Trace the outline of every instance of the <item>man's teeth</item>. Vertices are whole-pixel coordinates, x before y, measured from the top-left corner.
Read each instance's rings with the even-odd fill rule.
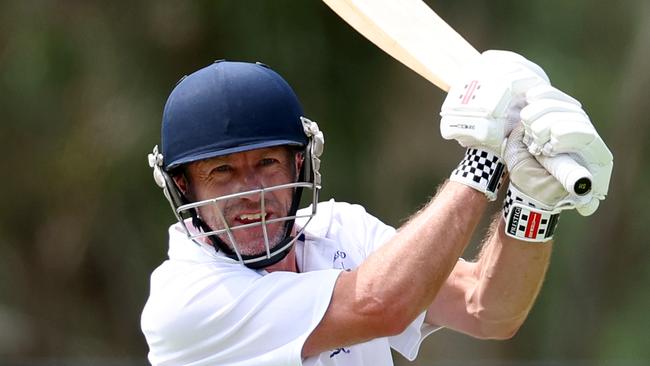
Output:
[[[266,213],[260,214],[262,213],[259,213],[255,214],[243,214],[238,217],[241,220],[249,220],[247,221],[256,220],[260,220],[264,217],[265,218],[267,214]]]

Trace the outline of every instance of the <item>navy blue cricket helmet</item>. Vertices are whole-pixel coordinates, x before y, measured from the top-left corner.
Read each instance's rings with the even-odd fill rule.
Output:
[[[184,228],[189,238],[196,242],[197,238],[208,237],[217,250],[251,268],[262,268],[277,262],[286,256],[296,239],[304,229],[306,222],[296,235],[292,235],[294,222],[297,217],[308,217],[307,224],[315,214],[320,188],[319,157],[323,151],[324,139],[316,123],[304,117],[302,108],[296,95],[284,79],[264,64],[256,63],[218,61],[181,79],[172,91],[165,105],[162,122],[162,153],[155,146],[148,162],[154,171],[154,179],[169,201],[179,222]],[[282,145],[295,147],[303,152],[304,163],[298,181],[281,186],[294,190],[293,201],[286,217],[273,220],[286,222],[284,238],[277,243],[270,243],[265,230],[265,251],[258,254],[241,254],[230,232],[239,228],[224,222],[225,229],[210,228],[199,216],[198,207],[212,205],[219,201],[233,198],[228,196],[218,197],[199,202],[190,202],[176,186],[170,175],[180,172],[179,168],[192,162],[229,154]],[[302,216],[297,216],[297,210],[303,188],[312,189],[312,211]],[[258,188],[241,194],[259,194],[263,197],[265,191],[280,188],[276,186]],[[187,218],[201,232],[197,234],[186,226]],[[230,246],[218,237],[225,232],[229,234]],[[266,225],[264,219],[259,225]]]
[[[172,91],[165,105],[162,123],[162,153],[164,157],[164,170],[169,171],[183,164],[208,158],[260,148],[284,145],[305,146],[309,142],[300,119],[303,115],[302,107],[295,93],[282,77],[265,65],[257,63],[218,61],[183,78]]]

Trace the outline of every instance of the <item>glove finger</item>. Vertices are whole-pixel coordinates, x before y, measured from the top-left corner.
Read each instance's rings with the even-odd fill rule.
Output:
[[[526,92],[526,98],[529,103],[532,103],[537,101],[546,99],[565,102],[581,107],[581,103],[577,100],[569,95],[550,85],[546,84],[541,84],[532,88]]]
[[[588,165],[588,169],[592,172],[593,179],[592,186],[593,195],[600,199],[605,199],[608,192],[609,185],[613,168],[613,160],[603,165]]]
[[[611,152],[603,141],[597,134],[595,140],[584,148],[579,154],[580,156],[586,163],[587,168],[591,171],[593,176],[592,189],[595,196],[603,200],[607,194],[611,177],[613,166],[613,156]]]
[[[525,123],[532,124],[537,120],[550,113],[563,113],[579,115],[588,122],[590,120],[584,111],[580,106],[568,102],[549,99],[542,99],[533,102],[529,102],[521,111],[521,118]]]
[[[591,136],[593,136],[593,129],[588,122],[586,115],[582,112],[566,112],[547,111],[538,116],[534,119],[529,119],[528,112],[523,111],[529,106],[522,110],[522,123],[526,131],[528,145],[532,154],[540,154],[540,148],[550,142],[552,137],[561,139],[564,134],[575,130],[577,135],[581,135],[586,131],[591,131]],[[558,128],[558,133],[554,135],[552,131]]]
[[[550,156],[561,153],[577,153],[587,164],[606,165],[613,160],[613,155],[602,139],[591,126],[586,126],[583,124],[575,122],[570,122],[563,125],[556,125],[551,128],[551,137],[548,143],[544,146],[543,153]]]
[[[531,153],[536,155],[540,154],[544,145],[548,143],[550,139],[550,129],[552,125],[565,123],[563,122],[567,120],[583,120],[585,123],[590,124],[588,117],[581,107],[580,103],[572,97],[549,85],[539,85],[530,89],[526,94],[526,99],[529,104],[521,110],[521,114],[522,124],[524,124],[526,132],[524,141],[529,147]]]
[[[613,156],[611,152],[600,136],[596,133],[594,138],[592,142],[587,145],[580,154],[584,157],[587,162],[591,164],[606,165],[613,161]]]
[[[495,64],[512,63],[520,64],[524,70],[525,68],[536,75],[536,76],[547,84],[551,82],[548,77],[541,67],[522,56],[516,53],[510,51],[494,50],[489,50],[482,53],[484,58],[493,61]]]
[[[509,51],[489,50],[484,52],[481,56],[483,62],[480,67],[484,75],[492,75],[495,80],[508,80],[512,83],[509,86],[514,100],[519,95],[524,101],[526,91],[538,85],[548,85],[550,82],[547,75],[542,68],[518,54]]]
[[[550,134],[550,139],[544,146],[542,150],[543,154],[550,156],[556,155],[562,153],[580,153],[584,151],[586,147],[593,143],[596,137],[595,132],[592,126],[585,124],[583,121],[571,120],[559,121],[551,126],[549,130]]]

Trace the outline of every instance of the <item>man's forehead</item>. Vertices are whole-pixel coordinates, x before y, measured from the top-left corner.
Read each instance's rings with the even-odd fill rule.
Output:
[[[247,157],[254,156],[260,156],[272,154],[285,153],[290,151],[289,147],[284,145],[278,146],[261,148],[228,154],[201,160],[195,162],[196,164],[215,163],[235,160]]]

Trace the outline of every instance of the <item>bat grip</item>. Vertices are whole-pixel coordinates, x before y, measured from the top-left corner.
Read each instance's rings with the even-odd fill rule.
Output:
[[[557,179],[564,187],[568,192],[579,196],[583,196],[587,194],[591,191],[592,183],[592,175],[587,169],[578,163],[568,154],[560,154],[551,157],[540,155],[535,157],[539,163]]]

